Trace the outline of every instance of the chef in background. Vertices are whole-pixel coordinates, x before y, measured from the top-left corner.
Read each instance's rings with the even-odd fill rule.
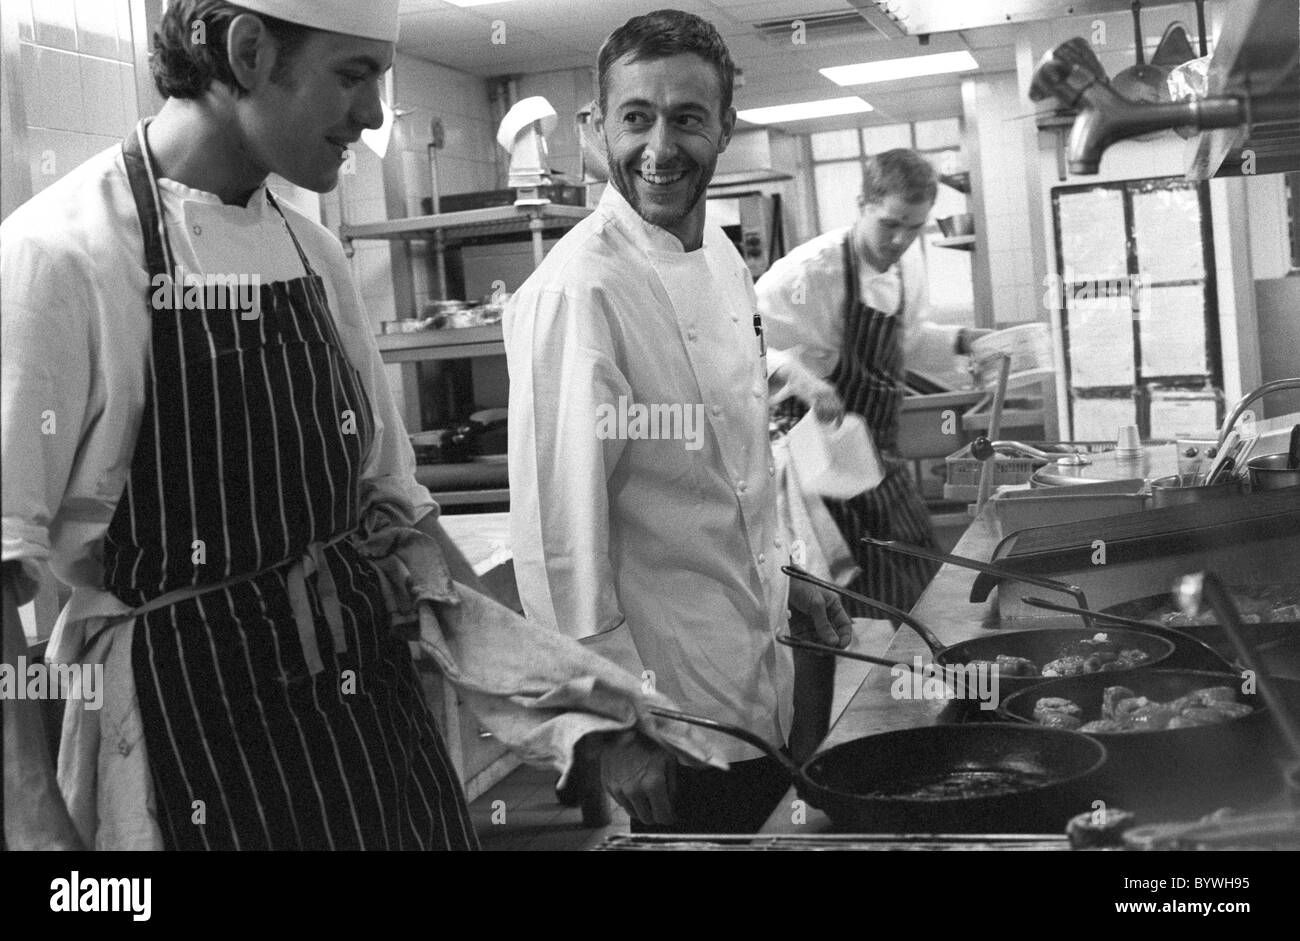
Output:
[[[894,149],[865,158],[858,219],[850,226],[830,231],[792,250],[760,278],[755,288],[769,343],[769,376],[779,413],[794,421],[810,409],[820,421],[836,422],[848,410],[861,415],[886,466],[886,477],[878,487],[848,500],[825,500],[861,571],[849,588],[909,611],[936,570],[934,563],[860,545],[862,535],[938,548],[919,491],[897,449],[907,361],[967,355],[972,340],[988,331],[928,323],[926,273],[918,239],[937,196],[938,174],[924,157],[909,149]],[[852,601],[849,609],[857,616],[880,616]]]
[[[656,686],[686,709],[747,728],[779,749],[791,738],[794,673],[790,652],[774,639],[787,629],[787,605],[796,611],[794,629],[842,647],[850,641],[851,623],[835,598],[781,573],[790,551],[777,530],[765,365],[749,271],[721,229],[705,223],[705,191],[734,127],[733,60],[714,26],[687,12],[662,10],[632,19],[609,35],[598,55],[597,130],[604,141],[610,181],[596,210],[564,236],[515,296],[503,320],[510,374],[510,459],[512,540],[520,596],[528,618],[581,639]],[[692,832],[754,832],[790,784],[777,762],[746,743],[713,735],[732,766],[729,772],[682,767],[662,754],[646,754],[636,741],[606,752],[604,783],[641,830],[661,828]],[[699,423],[656,428],[653,436],[600,419],[646,406]]]

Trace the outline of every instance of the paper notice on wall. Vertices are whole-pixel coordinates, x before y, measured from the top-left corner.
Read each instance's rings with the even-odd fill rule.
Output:
[[[1138,312],[1143,379],[1171,376],[1204,375],[1208,373],[1204,309],[1204,285],[1193,285],[1144,289],[1138,295],[1143,308]]]
[[[1127,250],[1122,190],[1100,188],[1077,193],[1061,194],[1058,199],[1062,259],[1067,270],[1065,277],[1067,282],[1118,278],[1127,276]]]
[[[1119,427],[1138,424],[1136,404],[1132,398],[1077,398],[1073,399],[1073,426],[1072,439],[1076,441],[1096,441],[1115,440]]]
[[[1174,440],[1180,436],[1196,436],[1215,437],[1217,427],[1217,398],[1213,392],[1165,392],[1157,390],[1152,392],[1150,406],[1150,440]]]
[[[1198,279],[1203,277],[1203,248],[1200,233],[1200,214],[1197,190],[1160,188],[1151,191],[1134,193],[1132,200],[1135,242],[1139,268],[1144,278],[1158,282]]]
[[[1135,383],[1134,344],[1130,303],[1127,297],[1114,298],[1072,299],[1066,313],[1068,329],[1068,356],[1070,364],[1070,383],[1073,388],[1108,387],[1119,386],[1130,387]]]

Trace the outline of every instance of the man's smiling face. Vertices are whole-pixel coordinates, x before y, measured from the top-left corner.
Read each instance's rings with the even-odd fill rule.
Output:
[[[609,72],[607,95],[596,124],[605,140],[611,183],[643,219],[676,235],[688,252],[699,247],[702,240],[705,207],[703,196],[715,170],[717,159],[727,146],[735,124],[735,111],[721,112],[721,82],[716,68],[697,54],[685,53],[659,59],[631,61],[625,56],[614,63]]]

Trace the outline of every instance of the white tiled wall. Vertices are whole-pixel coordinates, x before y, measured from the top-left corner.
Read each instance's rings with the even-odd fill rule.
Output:
[[[983,185],[985,244],[988,250],[994,319],[999,325],[1047,319],[1048,312],[1041,302],[1043,272],[1034,272],[1029,213],[1036,211],[1037,200],[1031,202],[1027,187],[1028,159],[1036,159],[1036,155],[1028,155],[1021,146],[1008,146],[1008,140],[1019,140],[1018,127],[1009,124],[1025,112],[1015,72],[1007,72],[990,76],[977,82],[978,135]]]
[[[26,111],[27,146],[33,195],[90,157],[122,140],[138,119],[129,0],[13,0],[12,9],[19,22],[22,93]]]

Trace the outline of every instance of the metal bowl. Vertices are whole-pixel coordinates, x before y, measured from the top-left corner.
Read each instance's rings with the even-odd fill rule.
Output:
[[[974,234],[974,216],[970,213],[963,213],[938,219],[937,223],[943,236],[949,238]]]
[[[1252,458],[1247,463],[1248,472],[1253,490],[1274,490],[1300,486],[1300,468],[1293,469],[1288,467],[1289,454],[1280,453]]]
[[[1162,507],[1197,503],[1234,496],[1243,492],[1244,486],[1240,478],[1227,477],[1212,485],[1192,485],[1193,475],[1171,475],[1154,479],[1150,483],[1152,505],[1157,508]]]

